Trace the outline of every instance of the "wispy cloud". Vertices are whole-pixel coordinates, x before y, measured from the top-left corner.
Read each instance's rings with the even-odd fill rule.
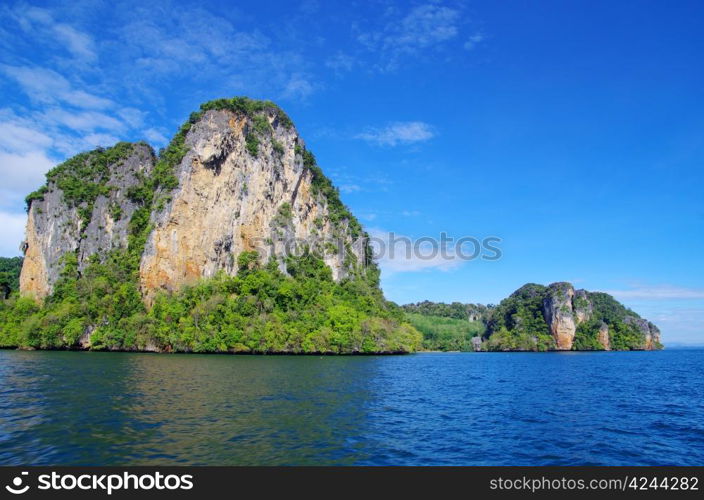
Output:
[[[119,119],[104,113],[92,111],[82,111],[78,112],[60,108],[53,108],[43,113],[43,117],[58,125],[62,125],[72,130],[83,132],[98,130],[106,130],[118,132],[125,131],[127,127],[125,123]]]
[[[53,141],[49,136],[40,131],[12,122],[0,122],[0,149],[17,152],[27,152],[45,149],[51,146]]]
[[[66,24],[55,24],[53,28],[58,40],[64,43],[68,50],[76,57],[90,62],[95,60],[97,56],[94,49],[94,43],[91,37],[84,33],[77,30]]]
[[[353,57],[340,51],[339,51],[325,61],[325,65],[329,68],[336,72],[337,74],[341,74],[347,72],[352,71],[357,63],[356,59]]]
[[[359,214],[358,212],[358,217],[363,220],[370,221],[370,222],[376,220],[378,216],[378,214],[373,212],[360,212]]]
[[[0,176],[2,180],[2,187],[0,187],[0,194],[3,202],[8,203],[17,202],[30,192],[38,188],[44,181],[44,174],[56,163],[43,151],[31,151],[20,153],[0,152]]]
[[[429,124],[418,121],[413,121],[409,122],[394,122],[382,128],[371,128],[364,132],[356,135],[355,137],[377,145],[388,146],[395,146],[405,144],[409,144],[427,141],[434,137],[435,133],[433,129]]]
[[[147,140],[154,144],[158,146],[163,146],[168,142],[168,138],[159,129],[155,128],[149,128],[143,132]]]
[[[405,217],[415,217],[421,215],[421,212],[417,210],[405,210],[400,213]]]
[[[674,285],[665,284],[661,285],[642,285],[626,289],[609,290],[605,290],[605,292],[619,299],[646,300],[679,300],[704,299],[704,289],[696,288],[681,287]]]
[[[14,19],[25,32],[37,37],[49,38],[57,42],[57,48],[64,48],[72,55],[75,60],[88,63],[94,62],[97,58],[94,40],[90,35],[66,23],[58,22],[50,10],[21,4],[17,4],[14,9],[7,10],[6,14]]]
[[[433,4],[417,6],[405,16],[397,27],[391,27],[390,32],[384,39],[385,44],[389,47],[410,52],[444,42],[457,36],[459,29],[457,25],[459,17],[459,11],[441,5]]]
[[[485,39],[484,35],[479,32],[469,37],[469,39],[464,43],[463,47],[467,50],[470,51],[475,49],[479,43],[483,42]]]
[[[339,186],[340,191],[344,193],[349,193],[358,192],[362,190],[361,186],[360,186],[356,184],[343,184]]]
[[[431,2],[411,8],[403,14],[394,9],[389,9],[387,15],[381,18],[386,22],[375,30],[360,32],[357,39],[363,46],[381,56],[380,69],[385,70],[395,70],[404,58],[417,56],[424,51],[431,50],[437,50],[458,37],[461,31],[462,19],[460,10],[445,6],[438,2]]]
[[[201,88],[207,85],[210,91],[226,95],[236,92],[258,93],[281,99],[305,99],[319,88],[319,80],[313,77],[309,69],[311,65],[296,47],[279,45],[272,36],[264,33],[256,27],[244,28],[238,25],[229,17],[201,7],[194,7],[165,0],[147,6],[135,4],[119,9],[121,24],[115,27],[116,41],[120,50],[113,53],[117,66],[130,66],[130,79],[128,84],[149,94],[155,94],[154,82],[168,85],[198,82]]]
[[[384,173],[361,174],[358,169],[345,166],[338,166],[325,169],[331,177],[342,193],[367,192],[386,192],[393,183]]]
[[[293,73],[286,83],[281,93],[281,97],[292,99],[306,99],[315,91],[316,85],[303,73]]]
[[[17,82],[24,92],[32,99],[43,104],[49,104],[62,103],[81,108],[92,109],[104,109],[115,105],[111,100],[104,98],[74,87],[65,77],[53,70],[41,67],[31,66],[13,66],[4,64],[0,66],[0,71]]]
[[[467,261],[455,257],[455,252],[451,245],[440,248],[440,242],[418,241],[406,236],[376,228],[372,228],[368,230],[370,237],[370,242],[379,265],[386,276],[397,273],[418,272],[435,270],[448,271],[458,268]]]
[[[25,214],[16,214],[0,211],[0,228],[2,228],[2,238],[0,238],[0,255],[5,256],[16,256],[21,255],[19,246],[24,237],[26,218]]]

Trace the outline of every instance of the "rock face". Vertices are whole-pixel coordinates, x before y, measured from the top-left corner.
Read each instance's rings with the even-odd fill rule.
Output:
[[[606,323],[602,322],[599,328],[598,334],[597,335],[597,339],[602,348],[607,351],[610,350],[610,346],[609,329]]]
[[[66,199],[70,197],[61,186],[74,190],[76,185],[70,185],[60,167],[48,174],[48,183],[41,196],[32,200],[29,209],[25,240],[23,247],[25,258],[20,277],[20,289],[23,294],[42,299],[51,293],[62,269],[62,257],[69,253],[76,254],[79,272],[84,269],[93,254],[127,246],[128,222],[137,206],[126,195],[128,189],[137,184],[139,177],[150,172],[154,163],[153,150],[146,144],[133,144],[121,143],[121,147],[124,151],[124,156],[106,166],[102,173],[103,179],[77,179],[80,186],[101,184],[106,189],[92,201],[92,210],[88,203],[74,204]],[[80,155],[73,160],[86,166],[105,160],[101,151]]]
[[[599,293],[591,293],[581,289],[575,291],[570,283],[560,282],[548,285],[543,311],[545,320],[549,326],[558,350],[568,350],[572,349],[578,325],[593,320],[597,321],[598,329],[596,333],[596,340],[602,349],[611,351],[611,342],[609,325],[601,319],[604,311],[599,311],[599,317],[595,318],[595,300],[612,302],[619,310],[619,320],[625,324],[635,328],[643,340],[641,344],[631,347],[646,350],[660,349],[660,331],[654,324],[629,312],[608,295]]]
[[[208,110],[190,129],[185,138],[187,152],[176,169],[179,187],[171,193],[171,199],[162,210],[152,213],[154,229],[149,236],[140,266],[140,282],[144,294],[148,299],[159,289],[176,290],[183,284],[214,275],[219,269],[233,275],[236,271],[236,256],[243,251],[257,250],[265,259],[274,256],[282,260],[287,242],[309,240],[313,236],[332,243],[336,250],[325,252],[324,259],[336,280],[343,278],[350,272],[350,261],[345,261],[346,250],[351,250],[352,264],[361,261],[363,252],[355,237],[346,225],[333,226],[327,199],[313,189],[313,171],[304,166],[303,144],[294,127],[282,122],[274,110],[262,112],[258,126],[265,131],[259,135],[256,155],[248,149],[248,138],[256,125],[251,118],[228,110]]]
[[[572,301],[575,294],[573,287],[568,283],[562,282],[550,284],[548,290],[548,294],[543,303],[543,310],[546,321],[555,340],[557,350],[570,350],[575,337],[576,327],[576,320]]]
[[[661,349],[660,332],[656,326],[642,318],[606,293],[576,289],[568,282],[557,282],[546,286],[530,283],[517,290],[492,310],[484,337],[489,350],[650,350]]]
[[[331,270],[333,279],[340,281],[365,262],[368,250],[359,224],[340,202],[336,191],[320,170],[287,116],[274,104],[243,99],[228,107],[205,107],[193,116],[168,148],[179,157],[168,169],[175,185],[164,185],[141,197],[131,195],[130,190],[158,184],[143,181],[166,160],[157,159],[149,145],[121,143],[108,150],[99,150],[74,157],[47,174],[47,185],[28,197],[29,211],[20,288],[24,295],[42,299],[51,293],[60,275],[65,255],[76,255],[79,274],[94,255],[100,259],[113,248],[127,248],[132,216],[139,207],[148,207],[149,226],[139,265],[139,285],[143,297],[148,305],[159,290],[174,291],[203,277],[210,277],[220,271],[230,274],[237,273],[237,257],[244,251],[257,250],[264,264],[273,258],[285,272],[285,256],[306,246],[316,249]]]
[[[645,319],[633,317],[627,317],[625,320],[626,323],[635,327],[642,335],[644,340],[642,348],[645,350],[653,350],[660,342],[660,331],[657,326]]]
[[[574,292],[573,301],[573,307],[576,324],[578,325],[588,320],[592,317],[593,307],[586,290],[580,289]],[[571,287],[568,283],[567,285]]]

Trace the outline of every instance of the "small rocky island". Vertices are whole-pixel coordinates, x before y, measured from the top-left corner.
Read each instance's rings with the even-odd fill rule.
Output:
[[[654,350],[662,348],[659,329],[655,325],[621,304],[608,294],[576,289],[568,282],[558,282],[546,286],[535,284],[526,284],[496,306],[458,303],[448,304],[425,302],[403,306],[411,321],[424,335],[424,348],[438,350],[533,351],[564,350]]]

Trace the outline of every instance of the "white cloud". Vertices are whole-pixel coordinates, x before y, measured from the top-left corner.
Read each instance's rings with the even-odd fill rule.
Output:
[[[41,103],[54,103],[63,102],[80,108],[91,109],[104,109],[115,105],[112,101],[92,94],[82,90],[76,90],[67,79],[53,70],[40,67],[18,66],[4,65],[0,65],[0,71],[17,82],[25,93],[31,98]]]
[[[431,2],[413,8],[404,15],[399,15],[395,9],[389,9],[390,14],[386,16],[385,24],[375,31],[363,32],[357,38],[366,48],[380,56],[381,60],[380,67],[382,71],[394,70],[398,67],[402,58],[417,56],[423,51],[437,49],[456,38],[460,34],[461,20],[460,11],[435,2]]]
[[[443,249],[439,240],[433,238],[433,242],[421,239],[415,240],[409,237],[378,229],[373,228],[368,230],[370,237],[370,242],[379,265],[386,276],[393,273],[417,272],[434,270],[449,271],[461,266],[466,261],[456,256],[454,249],[445,245]]]
[[[126,129],[125,124],[121,121],[109,115],[94,111],[73,112],[63,108],[51,108],[42,115],[52,123],[65,126],[75,131],[84,132],[88,132],[96,130],[106,130],[120,132]]]
[[[327,67],[333,70],[337,73],[349,72],[353,69],[356,63],[354,58],[340,51],[338,51],[335,55],[329,58],[325,63],[326,67]]]
[[[604,292],[620,299],[645,300],[662,300],[677,299],[681,300],[694,299],[704,299],[704,289],[682,287],[674,285],[665,284],[663,285],[643,285],[623,290],[607,290]]]
[[[129,107],[125,107],[117,111],[118,116],[128,125],[133,128],[137,128],[142,126],[144,122],[147,113],[138,109]]]
[[[237,91],[292,100],[305,99],[321,85],[309,73],[309,65],[294,44],[277,44],[257,28],[245,30],[237,26],[226,17],[203,9],[161,2],[159,9],[152,6],[126,9],[121,12],[121,24],[115,31],[120,49],[114,53],[114,67],[129,66],[130,85],[138,87],[143,94],[157,94],[156,82],[172,83],[175,76],[181,77],[181,82],[197,83],[201,89],[208,89],[207,94],[222,93],[229,95]]]
[[[168,143],[168,138],[159,130],[155,128],[149,128],[143,132],[146,139],[151,143],[157,146],[162,146]]]
[[[475,49],[477,45],[485,39],[484,35],[480,33],[477,33],[471,36],[470,36],[468,40],[464,43],[464,48],[469,51]]]
[[[314,92],[315,88],[314,84],[309,81],[304,75],[298,74],[293,74],[283,89],[282,96],[291,99],[304,99],[310,96]]]
[[[410,11],[408,15],[404,17],[395,33],[386,37],[385,43],[393,47],[397,47],[403,50],[412,51],[417,48],[423,48],[447,41],[457,36],[459,30],[457,25],[459,14],[457,10],[434,4],[429,4],[416,7]]]
[[[49,136],[39,131],[11,122],[0,122],[0,148],[6,150],[17,152],[27,152],[50,147],[53,141]]]
[[[1,191],[4,197],[12,197],[12,193],[17,193],[13,196],[22,198],[30,192],[36,189],[44,183],[44,174],[57,163],[41,151],[37,151],[21,153],[9,153],[0,151],[0,176],[2,179],[2,184]]]
[[[95,50],[95,44],[91,36],[68,24],[55,21],[54,17],[49,10],[36,7],[28,7],[20,3],[10,14],[16,20],[23,30],[36,36],[43,36],[55,39],[59,47],[65,47],[77,61],[94,62],[97,58]]]
[[[52,28],[58,40],[64,42],[67,48],[75,57],[89,61],[94,61],[97,57],[94,48],[94,43],[91,37],[84,33],[77,30],[66,24],[55,24]]]
[[[392,146],[427,141],[435,136],[433,129],[429,124],[418,121],[410,122],[398,122],[392,123],[381,129],[371,129],[354,137],[380,145]]]
[[[93,149],[97,147],[110,147],[114,145],[121,140],[117,137],[112,135],[99,133],[94,133],[86,136],[82,138],[83,141],[89,148]]]
[[[339,186],[340,191],[344,193],[351,193],[361,191],[362,188],[358,185],[354,184],[343,184]]]
[[[0,211],[0,256],[17,256],[21,255],[19,247],[24,238],[26,219],[26,215],[11,213]]]

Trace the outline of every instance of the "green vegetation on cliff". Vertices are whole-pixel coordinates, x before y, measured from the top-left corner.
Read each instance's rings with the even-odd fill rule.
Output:
[[[63,192],[63,198],[69,208],[78,208],[79,215],[82,221],[81,229],[82,233],[90,221],[96,199],[101,195],[108,195],[111,188],[108,184],[110,173],[110,166],[118,163],[129,156],[133,152],[134,144],[125,142],[120,142],[109,148],[98,148],[92,151],[81,153],[69,159],[50,170],[46,175],[47,183],[26,197],[26,208],[28,212],[34,200],[44,200],[44,195],[49,192],[51,183]]]
[[[14,257],[10,258],[4,257],[0,257],[0,299],[7,299],[11,293],[19,291],[19,277],[23,261],[22,257]]]
[[[606,347],[612,350],[662,349],[659,339],[659,331],[655,325],[646,321],[606,293],[579,291],[573,296],[569,294],[564,295],[570,303],[561,303],[559,294],[563,294],[572,287],[567,283],[557,283],[547,287],[536,284],[526,284],[503,301],[493,310],[485,336],[485,348],[489,350],[531,350],[542,351],[556,349],[556,343],[546,317],[548,305],[557,309],[560,316],[556,321],[565,321],[566,327],[574,327],[574,337],[571,350],[602,350]],[[603,328],[606,333],[609,345],[604,345],[599,338],[599,333]],[[577,311],[581,312],[583,317],[577,316]]]
[[[62,277],[42,308],[30,299],[14,297],[0,305],[0,347],[57,348],[75,347],[84,333],[90,333],[91,349],[101,349],[179,351],[183,352],[330,353],[410,352],[420,347],[421,335],[404,321],[403,311],[385,300],[377,286],[360,279],[334,282],[329,268],[318,258],[308,253],[287,261],[287,275],[279,271],[275,263],[262,267],[255,252],[244,252],[238,258],[239,272],[237,276],[228,276],[223,273],[175,293],[158,295],[152,307],[146,309],[134,284],[132,272],[117,259],[92,263],[79,278],[74,255],[67,254]]]
[[[543,351],[555,348],[555,342],[543,314],[543,303],[546,293],[546,287],[535,284],[527,284],[502,301],[494,310],[488,324],[486,349],[491,350],[534,350]]]
[[[426,301],[402,306],[410,323],[423,334],[423,348],[427,350],[455,350],[468,351],[478,349],[493,351],[545,351],[558,349],[552,326],[568,335],[572,331],[574,335],[571,346],[558,348],[577,350],[629,350],[662,348],[657,327],[621,304],[608,294],[574,289],[569,283],[554,283],[548,287],[537,284],[526,284],[496,306],[454,302],[450,304]]]

